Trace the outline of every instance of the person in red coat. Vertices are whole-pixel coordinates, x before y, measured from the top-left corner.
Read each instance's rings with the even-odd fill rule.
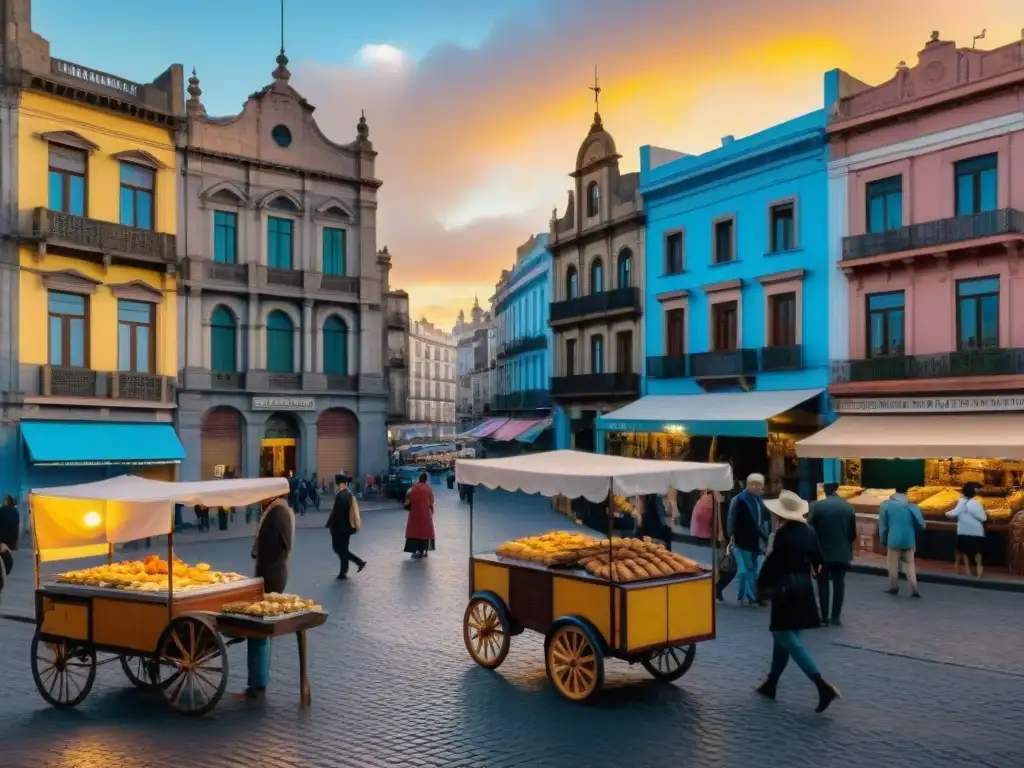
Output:
[[[435,534],[433,522],[434,504],[434,494],[428,482],[428,477],[427,473],[421,473],[417,481],[407,493],[404,506],[409,510],[406,529],[406,541],[404,551],[410,553],[413,559],[426,558],[429,550],[435,550]]]

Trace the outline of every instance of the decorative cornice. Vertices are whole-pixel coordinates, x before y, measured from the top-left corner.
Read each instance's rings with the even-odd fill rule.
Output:
[[[798,280],[803,280],[807,274],[807,270],[799,268],[790,270],[778,272],[760,276],[755,279],[762,285],[767,285]]]
[[[680,289],[676,290],[668,291],[656,294],[656,301],[663,302],[688,298],[690,293],[689,289]]]
[[[376,189],[382,186],[383,181],[376,179],[349,176],[310,169],[227,153],[214,151],[194,146],[188,146],[185,150],[188,154],[193,156],[246,166],[258,170],[265,170],[286,173],[302,177],[356,186],[363,186]],[[361,154],[369,154],[364,150]]]
[[[76,132],[68,130],[61,130],[59,131],[53,131],[36,134],[38,138],[49,143],[57,144],[91,153],[99,149],[99,146]]]
[[[133,149],[119,152],[112,154],[111,157],[120,161],[136,164],[156,170],[165,170],[170,167],[150,153],[143,150]]]
[[[743,284],[743,280],[739,278],[728,280],[701,286],[701,290],[705,293],[714,293],[737,289],[741,288]]]
[[[75,270],[68,269],[53,272],[39,271],[43,286],[48,290],[85,295],[90,295],[95,293],[98,287],[102,282],[89,277]]]
[[[139,280],[110,286],[111,292],[116,298],[120,299],[150,303],[158,303],[163,299],[163,295],[161,291]]]

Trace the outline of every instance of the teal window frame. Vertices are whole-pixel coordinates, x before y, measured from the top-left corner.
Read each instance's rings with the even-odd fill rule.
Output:
[[[348,337],[349,331],[347,323],[335,314],[325,320],[322,330],[323,368],[325,374],[331,376],[347,376],[349,371],[348,360]]]
[[[269,216],[267,226],[267,243],[268,267],[272,269],[287,270],[293,269],[294,259],[294,226],[295,222],[291,219],[279,217]]]
[[[210,326],[211,330],[211,370],[215,372],[228,373],[238,372],[238,356],[237,352],[238,332],[237,323],[234,313],[224,305],[218,305],[211,316]]]
[[[237,264],[238,228],[238,217],[236,213],[225,211],[214,211],[214,262],[225,264]]]
[[[266,339],[267,371],[271,373],[295,373],[295,326],[289,316],[281,310],[274,310],[268,316],[266,322]]]
[[[347,231],[344,229],[324,227],[322,238],[322,269],[324,274],[335,276],[344,276],[346,272],[346,241]]]

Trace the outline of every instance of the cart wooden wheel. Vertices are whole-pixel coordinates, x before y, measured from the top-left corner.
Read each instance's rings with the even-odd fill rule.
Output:
[[[547,674],[555,688],[561,695],[573,701],[582,702],[587,700],[600,690],[603,683],[604,667],[603,652],[595,639],[595,635],[586,626],[574,621],[567,621],[555,625],[549,632],[545,645],[546,667]]]
[[[91,647],[74,641],[64,640],[53,642],[42,642],[37,629],[31,644],[33,680],[41,696],[51,705],[58,708],[68,708],[76,706],[84,700],[92,689],[95,680],[97,663],[95,650]]]
[[[118,658],[123,670],[131,683],[141,690],[151,690],[156,687],[159,676],[159,663],[150,658],[139,656],[123,655]]]
[[[502,664],[510,650],[510,628],[504,611],[488,596],[475,596],[470,600],[464,615],[464,639],[467,650],[475,662],[482,667],[493,670]]]
[[[641,659],[642,666],[657,680],[663,682],[671,682],[680,678],[689,670],[695,658],[696,644],[690,644],[663,648],[650,651]]]
[[[221,636],[210,623],[200,617],[185,615],[174,618],[161,635],[157,652],[160,668],[159,690],[172,708],[180,713],[197,716],[206,714],[216,706],[225,691],[228,678],[228,662],[226,646]]]

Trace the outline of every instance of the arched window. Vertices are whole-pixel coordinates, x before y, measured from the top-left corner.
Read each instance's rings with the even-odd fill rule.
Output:
[[[604,356],[603,335],[593,335],[590,340],[591,352],[591,372],[595,374],[603,374],[605,369],[604,362]]]
[[[566,281],[567,287],[567,299],[574,299],[579,297],[579,283],[578,274],[575,266],[570,265],[567,270],[567,277]]]
[[[618,288],[624,288],[631,287],[632,269],[632,253],[630,249],[626,248],[621,251],[618,258]]]
[[[345,322],[338,317],[333,315],[324,322],[322,331],[323,341],[323,369],[325,374],[335,376],[348,376],[348,327]]]
[[[587,188],[587,217],[594,217],[598,215],[600,210],[600,188],[596,181],[591,181]]]
[[[604,291],[603,268],[603,264],[601,259],[596,259],[592,262],[591,269],[590,294],[595,294]]]
[[[211,318],[211,370],[215,372],[224,372],[233,373],[237,371],[237,325],[233,313],[226,307],[222,305],[215,308]]]
[[[278,309],[269,314],[266,323],[267,371],[274,373],[294,373],[294,326],[288,315]]]

